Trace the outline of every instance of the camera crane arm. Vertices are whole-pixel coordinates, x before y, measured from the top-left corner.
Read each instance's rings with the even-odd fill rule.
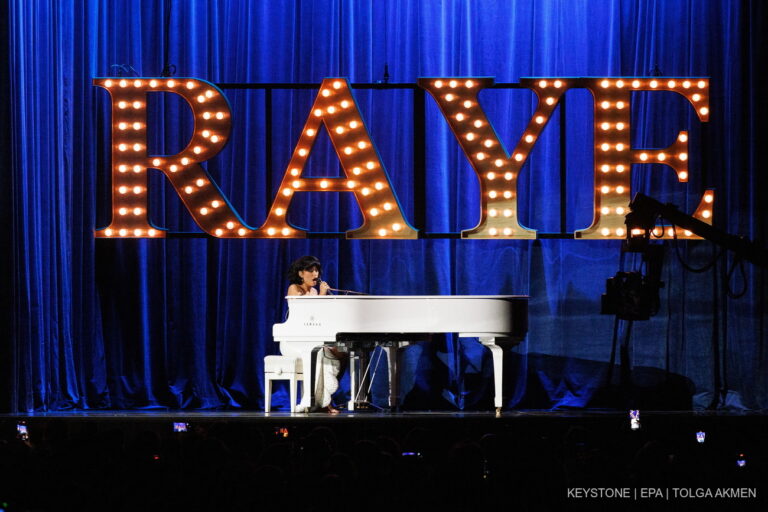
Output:
[[[632,211],[626,216],[627,232],[628,240],[641,236],[648,237],[650,231],[654,229],[657,217],[661,217],[684,229],[688,230],[717,245],[735,253],[737,257],[763,268],[768,267],[768,251],[747,238],[730,234],[716,228],[680,211],[676,206],[669,203],[665,204],[641,193],[637,193],[629,206]],[[633,229],[637,230],[638,228],[644,230],[642,235],[632,234]]]

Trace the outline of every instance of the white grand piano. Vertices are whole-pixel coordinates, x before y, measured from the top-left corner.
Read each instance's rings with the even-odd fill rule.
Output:
[[[459,337],[474,338],[492,351],[495,393],[494,404],[498,412],[502,406],[503,345],[513,344],[522,340],[527,332],[528,297],[512,295],[496,296],[422,296],[328,295],[324,296],[287,296],[288,316],[286,322],[273,325],[273,340],[280,343],[280,350],[283,355],[301,358],[306,382],[315,382],[314,354],[325,345],[352,344],[358,340],[385,341],[396,347],[402,342],[426,339],[430,333],[457,333]],[[390,382],[390,406],[397,406],[397,348],[393,352],[388,350]],[[306,385],[302,387],[302,397],[297,411],[310,410],[314,393]]]

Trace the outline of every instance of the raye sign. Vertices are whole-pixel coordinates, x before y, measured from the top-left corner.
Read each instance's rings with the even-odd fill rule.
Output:
[[[107,89],[112,100],[112,217],[110,225],[94,232],[98,238],[164,238],[165,230],[149,224],[147,169],[159,169],[169,181],[200,228],[210,235],[221,238],[304,238],[308,232],[289,223],[287,217],[293,196],[299,192],[347,192],[355,195],[364,220],[361,226],[345,233],[349,239],[417,239],[418,233],[405,218],[389,178],[346,79],[330,78],[323,80],[265,222],[256,228],[245,223],[201,164],[222,150],[231,130],[231,111],[224,93],[213,84],[196,78],[94,78],[94,85]],[[517,186],[519,173],[565,92],[577,88],[589,89],[594,99],[594,214],[591,225],[574,233],[579,239],[613,239],[626,237],[625,217],[630,199],[630,177],[632,164],[662,163],[674,169],[680,182],[688,181],[688,133],[682,130],[668,148],[660,149],[631,148],[630,140],[630,112],[633,91],[671,91],[684,97],[694,109],[701,122],[709,121],[709,80],[704,78],[613,77],[568,78],[546,77],[521,79],[521,84],[536,93],[538,104],[513,152],[506,151],[478,100],[478,92],[494,84],[494,79],[485,77],[420,78],[417,84],[433,97],[480,181],[480,208],[478,226],[461,232],[462,238],[501,239],[535,239],[536,231],[521,225],[518,219]],[[149,155],[147,149],[147,92],[172,92],[184,98],[192,109],[195,124],[192,139],[180,153],[173,155]],[[319,131],[325,129],[341,163],[345,177],[303,177],[303,171]],[[711,225],[714,192],[706,189],[693,216]],[[656,227],[657,237],[671,237],[674,233]],[[699,238],[686,230],[685,238]]]

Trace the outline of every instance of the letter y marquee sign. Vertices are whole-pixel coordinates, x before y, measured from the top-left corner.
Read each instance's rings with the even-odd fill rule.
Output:
[[[222,238],[304,238],[308,232],[289,223],[286,216],[296,192],[348,192],[354,195],[363,217],[363,225],[346,233],[349,239],[417,239],[418,233],[405,218],[387,173],[346,79],[330,78],[323,80],[266,219],[260,227],[248,227],[201,164],[222,151],[231,131],[231,110],[222,90],[207,81],[191,78],[95,78],[93,84],[108,90],[112,100],[112,223],[94,233],[98,238],[165,238],[166,231],[151,225],[148,214],[148,168],[157,169],[165,175],[200,228],[212,236]],[[538,99],[536,109],[511,153],[507,151],[480,104],[478,92],[495,84],[493,78],[420,78],[417,85],[432,95],[480,181],[480,218],[476,227],[461,232],[462,238],[501,239],[536,239],[536,231],[522,226],[518,221],[517,180],[521,169],[566,91],[577,88],[590,90],[594,100],[594,214],[592,224],[573,235],[582,239],[618,239],[626,237],[625,217],[630,200],[630,179],[632,164],[665,164],[674,170],[680,183],[688,180],[688,133],[682,130],[667,149],[644,149],[630,147],[632,91],[668,91],[682,95],[693,106],[701,123],[709,120],[709,79],[696,78],[522,78],[521,85],[533,91]],[[192,109],[195,130],[187,146],[176,155],[149,155],[147,148],[147,92],[170,92],[182,96]],[[344,177],[303,177],[303,170],[320,129],[325,129],[340,161]],[[711,225],[714,191],[707,189],[692,216]],[[653,233],[660,238],[673,238],[675,228],[657,226]],[[699,238],[686,230],[686,239]]]

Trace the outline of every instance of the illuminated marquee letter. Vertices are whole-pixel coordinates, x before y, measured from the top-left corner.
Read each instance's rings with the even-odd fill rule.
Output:
[[[346,233],[347,238],[353,239],[370,238],[417,239],[417,232],[405,219],[384,167],[366,128],[346,80],[339,78],[329,78],[324,80],[302,132],[266,221],[257,231],[259,236],[287,238],[300,238],[306,236],[306,231],[289,224],[286,218],[293,195],[298,192],[350,192],[354,194],[365,220],[362,226]],[[303,178],[302,173],[321,125],[326,127],[330,140],[336,151],[346,178]]]
[[[590,89],[594,98],[594,141],[595,145],[594,172],[595,179],[594,214],[592,225],[575,233],[575,237],[585,239],[599,239],[622,238],[626,236],[625,218],[630,200],[630,176],[631,164],[661,163],[673,167],[680,182],[688,182],[688,133],[682,130],[673,144],[666,148],[658,150],[636,149],[630,147],[630,128],[631,92],[636,91],[671,91],[682,95],[693,105],[700,120],[707,123],[709,112],[709,84],[707,79],[675,78],[582,78],[576,80],[576,86]],[[693,216],[708,224],[712,224],[712,204],[714,200],[714,192],[707,189]],[[657,237],[670,238],[674,235],[674,228],[669,228],[665,233],[659,225],[653,232]],[[685,230],[684,236],[691,239],[700,238]]]
[[[450,126],[456,138],[480,180],[481,200],[480,221],[475,228],[462,231],[462,238],[497,238],[536,239],[536,232],[521,225],[518,220],[517,181],[520,170],[552,114],[567,86],[564,80],[538,81],[527,79],[520,80],[538,95],[537,107],[525,131],[516,146],[512,158],[506,151],[478,101],[478,92],[494,83],[493,78],[421,78],[417,83],[432,95]]]
[[[241,220],[200,162],[210,159],[223,148],[229,135],[231,123],[229,105],[221,91],[211,83],[202,80],[186,78],[95,78],[92,83],[108,90],[112,99],[112,220],[108,227],[96,231],[95,237],[145,237],[164,238],[165,231],[150,225],[148,215],[147,168],[153,168],[161,170],[171,183],[198,225],[209,234],[219,237],[243,237],[252,232]],[[181,96],[190,104],[195,122],[194,134],[187,147],[177,154],[169,156],[148,156],[147,151],[146,92],[172,92]]]

